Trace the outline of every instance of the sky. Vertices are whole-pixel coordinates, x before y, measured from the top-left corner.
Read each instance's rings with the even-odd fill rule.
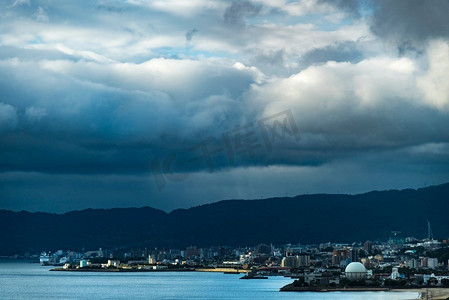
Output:
[[[0,2],[0,209],[57,212],[93,208],[152,206],[167,211],[228,199],[250,199],[316,193],[360,193],[374,190],[416,188],[449,182],[449,28],[447,21],[449,1],[385,0],[298,0],[216,1],[204,0],[136,0],[118,1],[6,0]]]

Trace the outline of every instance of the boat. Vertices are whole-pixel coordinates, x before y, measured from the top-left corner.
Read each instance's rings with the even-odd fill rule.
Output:
[[[42,266],[46,266],[50,264],[50,257],[46,252],[42,252],[39,259],[40,263]]]

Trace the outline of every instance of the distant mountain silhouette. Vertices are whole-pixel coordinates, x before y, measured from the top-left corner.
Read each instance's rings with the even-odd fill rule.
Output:
[[[149,207],[135,208],[89,209],[61,214],[18,212],[0,210],[0,255],[9,255],[19,253],[61,249],[69,249],[73,250],[123,247],[158,247],[183,248],[190,245],[205,246],[219,245],[238,246],[252,245],[260,243],[293,243],[348,242],[372,240],[387,238],[392,231],[401,231],[403,236],[427,237],[426,220],[430,220],[435,237],[449,237],[449,183],[415,190],[411,189],[401,190],[377,191],[355,195],[318,194],[256,200],[227,200],[186,209],[178,209],[169,213]]]

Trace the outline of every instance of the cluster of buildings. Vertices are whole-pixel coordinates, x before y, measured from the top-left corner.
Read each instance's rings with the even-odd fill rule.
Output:
[[[437,240],[431,239],[419,240],[412,238],[400,239],[396,237],[385,242],[369,241],[362,243],[325,243],[317,245],[294,245],[290,244],[282,245],[262,244],[252,247],[211,247],[203,248],[195,246],[190,246],[183,249],[146,248],[140,249],[112,249],[75,252],[59,250],[53,253],[43,253],[40,258],[41,264],[56,265],[62,265],[66,268],[83,268],[87,267],[106,268],[122,268],[137,267],[143,269],[162,270],[168,268],[227,268],[245,270],[251,270],[263,275],[280,275],[300,278],[302,282],[309,284],[338,284],[344,278],[355,278],[348,275],[347,269],[355,268],[361,270],[360,265],[365,269],[360,272],[365,280],[377,280],[414,281],[421,284],[440,284],[445,283],[444,279],[449,279],[449,240]]]

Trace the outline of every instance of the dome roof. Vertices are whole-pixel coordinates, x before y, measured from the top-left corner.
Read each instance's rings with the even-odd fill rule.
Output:
[[[358,262],[352,262],[346,267],[345,272],[346,273],[365,273],[366,271],[366,269],[362,263]]]

